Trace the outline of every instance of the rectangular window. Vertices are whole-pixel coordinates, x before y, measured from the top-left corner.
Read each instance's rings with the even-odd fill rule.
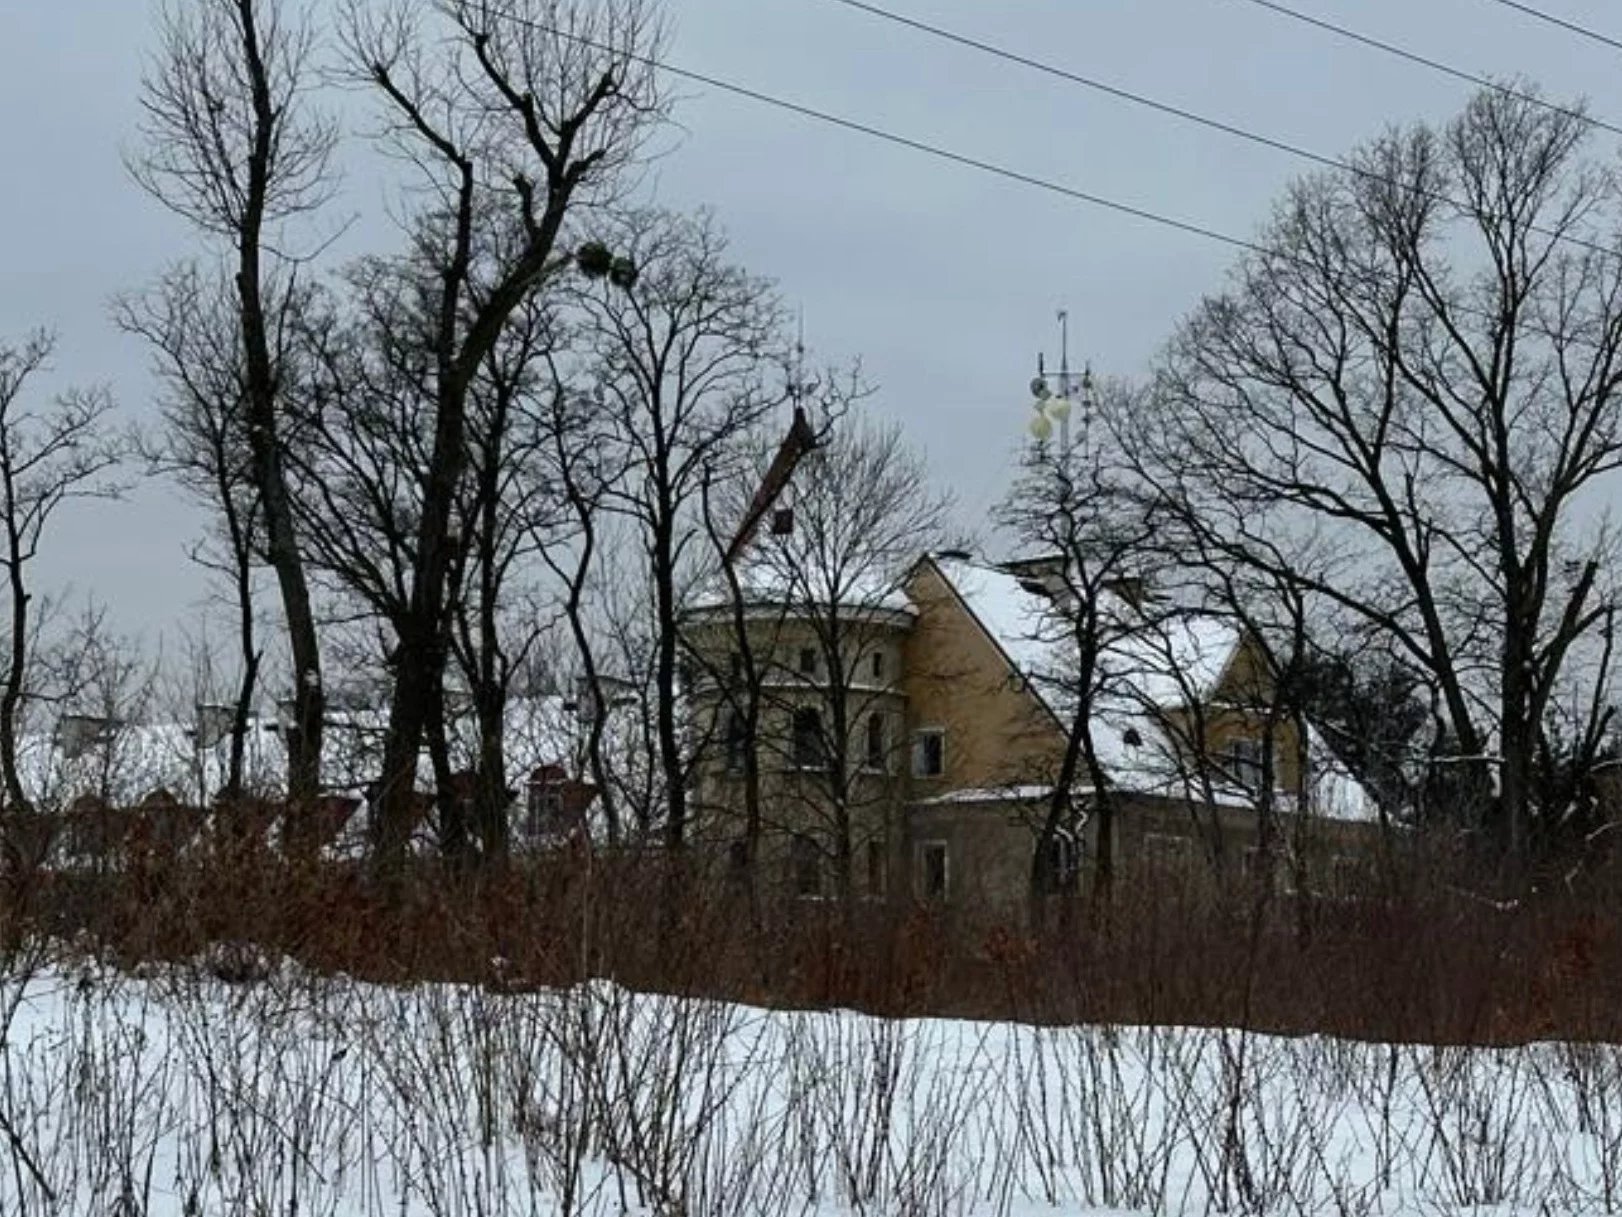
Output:
[[[815,674],[817,669],[815,648],[805,647],[800,649],[798,659],[799,671],[804,674]]]
[[[792,721],[792,756],[795,767],[806,769],[824,769],[827,764],[826,744],[819,711],[812,708],[802,708],[794,711]]]
[[[871,655],[870,664],[871,678],[876,681],[883,680],[885,672],[885,658],[883,652],[876,649]]]
[[[736,711],[729,711],[726,718],[725,737],[725,764],[727,772],[735,774],[743,772],[745,768],[745,756],[748,740],[748,734],[743,715]]]
[[[1228,775],[1238,784],[1249,790],[1259,790],[1263,781],[1263,748],[1260,741],[1242,737],[1230,740],[1225,747],[1223,757]]]
[[[887,864],[885,846],[882,841],[872,840],[867,843],[866,850],[867,893],[872,898],[881,898],[886,894],[887,880]]]
[[[743,656],[738,652],[731,652],[729,658],[729,667],[730,679],[733,685],[737,686],[743,684],[744,672]]]
[[[866,728],[864,762],[866,768],[877,771],[885,771],[887,767],[887,750],[886,727],[884,716],[881,712],[873,712],[868,716]]]
[[[949,882],[948,847],[945,841],[925,841],[918,844],[918,890],[920,898],[930,901],[943,901],[947,898]]]
[[[790,863],[792,887],[795,895],[803,899],[816,899],[822,895],[822,863],[821,852],[814,840],[807,836],[797,835],[792,838],[790,845]]]
[[[945,731],[939,728],[928,728],[915,732],[913,743],[913,776],[932,778],[945,776]]]

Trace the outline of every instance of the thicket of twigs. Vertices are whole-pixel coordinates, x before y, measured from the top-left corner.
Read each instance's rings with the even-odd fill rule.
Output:
[[[1478,860],[1416,846],[1371,868],[1333,898],[1155,872],[1124,872],[1106,900],[1093,895],[1049,900],[1035,932],[1026,906],[990,910],[895,901],[808,901],[789,899],[763,875],[752,885],[672,862],[664,852],[558,851],[481,872],[453,871],[426,857],[384,883],[362,863],[294,862],[262,845],[221,841],[168,857],[156,851],[107,866],[28,870],[5,887],[6,940],[85,941],[124,965],[191,959],[221,943],[246,943],[312,971],[392,984],[448,982],[516,989],[561,987],[603,977],[643,990],[790,1007],[848,1007],[890,1017],[944,1016],[1046,1023],[1222,1025],[1390,1042],[1502,1044],[1554,1038],[1622,1042],[1622,925],[1608,897],[1617,879],[1609,864],[1543,883],[1515,899],[1496,899],[1464,881]]]
[[[1601,902],[1572,887],[1516,907],[1397,879],[1353,902],[1253,901],[1255,893],[1122,888],[1112,906],[1054,909],[1044,942],[1010,931],[973,931],[928,908],[778,904],[674,874],[655,859],[600,857],[515,866],[499,879],[454,882],[429,866],[382,891],[355,870],[219,857],[94,876],[43,875],[11,889],[0,1010],[6,1046],[0,1103],[0,1213],[442,1213],[801,1213],[818,1203],[865,1213],[1011,1213],[1088,1204],[1154,1212],[1376,1214],[1401,1197],[1449,1206],[1549,1204],[1551,1212],[1617,1212],[1622,1193],[1622,1051],[1618,1029],[1618,940]],[[1292,1038],[1268,1030],[1333,1032]]]

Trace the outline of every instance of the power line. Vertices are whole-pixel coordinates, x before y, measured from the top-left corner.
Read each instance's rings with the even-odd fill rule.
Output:
[[[1492,78],[1465,70],[1305,13],[1273,0],[1245,0],[1245,2],[1342,38],[1474,85],[1564,116],[1577,119],[1594,127],[1622,136],[1622,127],[1571,108],[1554,103],[1527,91],[1516,89]]]
[[[1187,221],[1057,182],[1053,180],[880,128],[673,64],[600,44],[581,36],[507,13],[507,18],[607,54],[767,106],[1024,185],[1234,247],[1259,253],[1266,252],[1256,243],[1192,221]]]
[[[613,47],[579,34],[505,10],[500,13],[506,19],[612,57],[697,83],[783,111],[1004,179],[1266,257],[1312,266],[1306,259],[1191,221],[1187,221],[1080,189],[841,116],[626,49]],[[1461,305],[1460,311],[1488,321],[1499,320],[1497,313]],[[1553,339],[1561,337],[1551,331],[1532,326],[1532,331]],[[1590,340],[1580,345],[1599,346]]]
[[[1177,119],[1326,167],[1344,171],[1364,179],[1400,189],[1433,202],[1440,202],[1462,211],[1468,210],[1467,204],[1443,194],[1386,176],[1351,161],[1320,153],[1299,145],[1138,93],[946,28],[895,11],[865,0],[830,0],[835,3],[924,34],[1115,98]],[[1531,225],[1531,232],[1601,254],[1615,253],[1613,249],[1578,236]]]
[[[1001,46],[978,39],[860,0],[830,0],[836,3],[929,35],[1107,95],[1191,123],[1329,167],[1352,168],[1343,162],[1280,139],[1250,130],[1024,55]]]
[[[1491,2],[1516,11],[1542,22],[1617,50],[1622,50],[1622,39],[1616,38],[1567,18],[1550,13],[1517,0],[1489,0]]]

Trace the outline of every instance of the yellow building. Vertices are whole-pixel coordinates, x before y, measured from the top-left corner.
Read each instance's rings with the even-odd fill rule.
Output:
[[[924,556],[898,579],[853,585],[838,606],[793,593],[783,580],[748,580],[741,607],[724,595],[703,600],[686,616],[685,635],[696,665],[691,690],[699,753],[694,790],[702,837],[802,897],[890,895],[990,908],[1015,905],[1030,896],[1033,852],[1044,838],[1054,860],[1048,876],[1060,894],[1084,888],[1106,818],[1117,871],[1144,866],[1190,874],[1204,861],[1237,871],[1254,861],[1263,814],[1285,827],[1276,837],[1286,854],[1312,835],[1326,841],[1324,858],[1350,856],[1374,819],[1374,807],[1308,727],[1277,711],[1259,648],[1232,622],[1126,587],[1100,606],[1102,652],[1092,680],[1081,689],[1063,590],[1047,562],[992,564],[951,552]],[[1069,737],[1083,704],[1102,792],[1085,762],[1055,799]]]

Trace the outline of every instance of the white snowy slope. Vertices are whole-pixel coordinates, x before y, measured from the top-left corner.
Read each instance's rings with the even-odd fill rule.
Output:
[[[785,1012],[632,993],[604,982],[556,993],[500,994],[469,987],[384,988],[315,977],[267,960],[263,980],[230,986],[191,968],[123,978],[100,966],[64,963],[30,977],[0,972],[6,1083],[0,1095],[0,1215],[315,1214],[319,1217],[500,1216],[941,1214],[968,1217],[1245,1213],[1299,1217],[1562,1217],[1617,1212],[1622,1201],[1622,1048],[1545,1044],[1500,1052],[1273,1038],[1220,1029],[1064,1028]]]

